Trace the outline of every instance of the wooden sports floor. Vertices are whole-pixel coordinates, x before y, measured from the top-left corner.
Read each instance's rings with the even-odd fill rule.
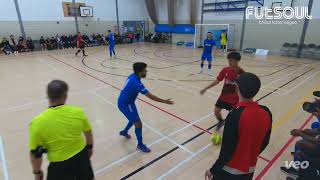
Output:
[[[199,58],[201,54],[201,49],[193,49],[183,48],[172,45],[140,43],[142,44],[118,45],[116,51],[119,59],[106,60],[108,56],[107,47],[87,48],[88,58],[75,57],[75,49],[26,53],[9,56],[0,56],[0,117],[1,123],[0,132],[3,142],[3,148],[8,172],[1,171],[2,175],[7,172],[11,180],[33,180],[28,151],[28,124],[32,118],[47,108],[46,89],[47,83],[54,79],[65,80],[70,86],[68,104],[77,105],[83,107],[93,125],[95,141],[94,155],[92,161],[97,180],[122,179],[175,179],[204,179],[204,173],[206,169],[210,168],[218,157],[220,146],[213,146],[210,140],[210,136],[217,121],[213,115],[214,104],[221,91],[223,83],[209,91],[203,96],[199,95],[199,90],[214,80],[218,72],[227,65],[226,54],[218,54],[214,63],[214,77],[199,73]],[[266,58],[244,55],[240,64],[246,71],[256,73],[261,79],[263,86],[256,98],[262,104],[267,105],[273,112],[273,128],[271,140],[268,147],[259,158],[255,174],[255,179],[277,180],[285,179],[285,175],[281,173],[279,167],[285,165],[285,161],[292,161],[290,153],[296,140],[290,137],[290,129],[310,127],[310,123],[315,119],[301,109],[302,103],[307,100],[312,100],[312,91],[320,89],[320,61],[272,56]],[[153,93],[165,98],[173,98],[176,104],[172,106],[156,103],[142,96],[136,102],[144,125],[143,132],[144,142],[151,147],[152,153],[146,154],[136,151],[136,138],[129,140],[119,137],[118,133],[128,122],[116,107],[117,98],[127,76],[132,73],[132,62],[142,61],[148,64],[148,78],[143,81],[148,89]],[[45,159],[43,166],[44,171],[48,163]],[[0,167],[6,167],[3,160]],[[134,137],[134,129],[129,132]]]

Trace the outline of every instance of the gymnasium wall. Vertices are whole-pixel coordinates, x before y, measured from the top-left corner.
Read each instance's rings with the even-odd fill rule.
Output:
[[[249,19],[251,20],[247,20],[245,36],[244,41],[244,48],[251,47],[269,49],[274,54],[279,54],[282,46],[285,42],[294,43],[299,43],[302,31],[303,25],[303,20],[297,20],[297,24],[291,25],[262,24],[259,24],[259,20],[253,20]],[[242,25],[243,12],[222,12],[217,13],[206,13],[204,16],[204,23],[216,23],[231,24],[235,24],[236,29],[235,42],[235,46],[237,49],[239,48]],[[319,34],[320,26],[320,0],[314,0],[313,7],[311,13],[313,19],[309,21],[309,27],[306,35],[305,44],[313,43],[319,45],[320,45],[320,38]],[[308,0],[293,0],[293,6],[308,6]],[[265,5],[272,4],[275,0],[265,0]],[[288,0],[288,3],[290,4],[292,0]]]
[[[25,30],[27,36],[30,36],[34,39],[39,39],[41,35],[50,36],[57,34],[74,34],[76,31],[74,19],[73,17],[64,17],[62,6],[62,2],[72,2],[72,0],[18,0],[21,14]],[[84,33],[104,33],[109,29],[114,30],[117,24],[116,19],[116,9],[115,0],[76,0],[76,2],[85,3],[89,6],[93,6],[94,18],[84,18],[80,17],[78,18],[80,31]],[[118,0],[120,27],[123,21],[149,21],[149,17],[147,11],[144,0]],[[5,6],[0,6],[0,37],[4,36],[8,37],[11,33],[16,36],[20,36],[21,33],[15,7],[14,0],[6,0],[7,2]],[[155,26],[150,23],[151,28]]]
[[[269,49],[271,53],[278,54],[282,46],[285,42],[294,43],[299,43],[303,25],[303,20],[297,20],[295,24],[291,25],[263,24],[259,24],[259,21],[251,19],[247,21],[244,43],[244,48],[251,47]],[[204,13],[204,24],[235,24],[235,32],[234,47],[239,49],[242,26],[243,12],[218,12],[214,13]],[[311,13],[313,19],[309,21],[309,27],[306,35],[305,44],[313,43],[319,45],[320,45],[320,38],[319,34],[320,26],[320,0],[314,0],[313,7]],[[177,23],[185,23],[190,21],[188,14],[187,14],[190,3],[186,1],[185,3],[181,0],[177,0],[179,10],[176,10],[176,17]],[[173,41],[175,42],[185,38],[185,41],[192,41],[194,37],[186,35],[173,35]],[[308,6],[308,0],[293,0],[293,6]],[[165,3],[163,3],[158,6],[158,12],[167,12]],[[271,7],[272,2],[275,2],[279,0],[265,0],[265,6]],[[201,1],[199,0],[198,11],[198,21],[200,24]],[[166,15],[162,15],[159,22],[166,23],[167,17]],[[290,0],[283,0],[283,4],[290,6],[292,1]],[[205,2],[215,2],[212,0],[205,0]]]

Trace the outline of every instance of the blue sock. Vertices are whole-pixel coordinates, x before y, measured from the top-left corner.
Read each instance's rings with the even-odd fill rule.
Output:
[[[211,69],[212,65],[210,64],[208,64],[208,69]]]
[[[112,57],[112,51],[110,50],[109,49],[110,57]]]
[[[115,50],[113,50],[114,57],[116,55],[115,52]]]
[[[129,121],[127,125],[123,131],[127,133],[128,133],[129,129],[133,126],[133,123]]]
[[[202,64],[201,62],[201,68],[205,67],[204,66],[203,62]]]
[[[135,132],[138,143],[139,146],[142,146],[143,145],[142,136],[142,128],[135,128]]]

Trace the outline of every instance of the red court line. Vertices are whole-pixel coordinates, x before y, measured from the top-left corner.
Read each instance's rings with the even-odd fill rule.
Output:
[[[259,156],[257,157],[267,162],[270,162],[270,160],[265,158],[261,156]]]
[[[297,137],[292,136],[287,142],[273,158],[267,165],[258,175],[255,179],[256,180],[260,180],[269,170],[273,165],[281,156],[284,152],[294,140]],[[311,116],[307,118],[303,125],[299,128],[300,130],[304,129],[307,124],[312,120],[313,115],[311,115]]]
[[[94,79],[112,87],[120,91],[122,90],[111,84],[96,77],[90,74],[85,72],[82,70],[64,62],[50,55],[47,55],[50,57],[55,60],[68,66],[90,77]],[[161,108],[157,106],[142,99],[138,98],[141,101],[163,112],[175,118],[188,124],[191,124],[191,122],[184,119],[176,115]],[[201,127],[194,124],[192,126],[198,129],[211,135],[212,133],[209,131]]]

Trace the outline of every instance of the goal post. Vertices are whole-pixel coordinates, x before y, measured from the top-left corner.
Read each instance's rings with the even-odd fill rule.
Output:
[[[234,48],[233,47],[235,30],[235,25],[233,24],[197,24],[195,25],[194,42],[194,49],[203,45],[203,40],[206,38],[207,32],[212,32],[214,37],[213,37],[217,44],[217,48],[220,48],[221,43],[220,38],[221,33],[225,32],[227,35],[227,37],[226,50]]]

